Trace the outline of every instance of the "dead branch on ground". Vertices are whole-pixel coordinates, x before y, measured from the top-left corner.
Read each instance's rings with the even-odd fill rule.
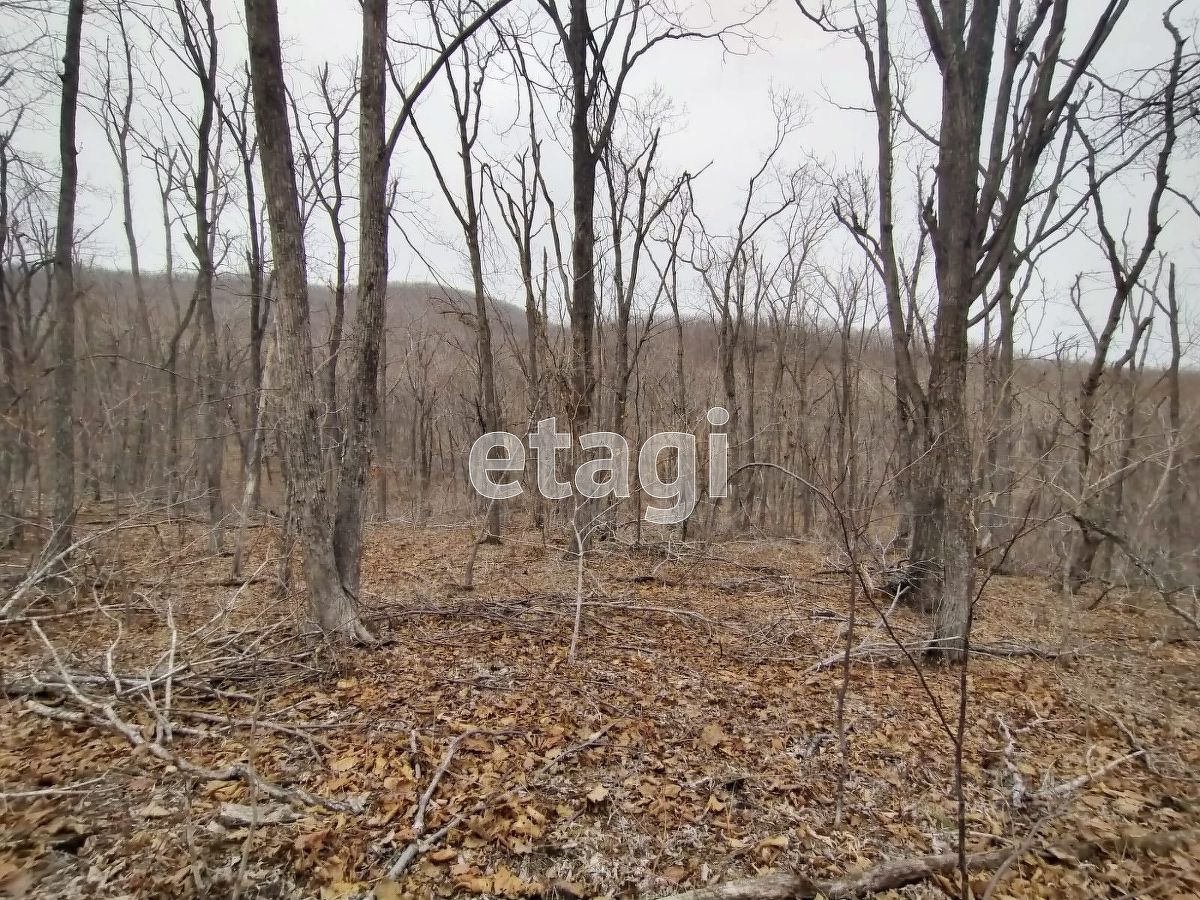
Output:
[[[953,852],[886,862],[857,873],[830,880],[813,878],[797,873],[780,873],[724,883],[668,896],[664,900],[827,900],[864,897],[924,881],[934,876],[950,874],[959,868],[959,853]],[[1083,862],[1102,856],[1119,856],[1133,853],[1165,854],[1200,841],[1200,829],[1139,834],[1122,834],[1112,838],[1090,841],[1066,841],[1029,849],[1029,853],[1042,858],[1059,861],[1067,857]],[[966,857],[968,869],[974,872],[992,871],[1012,855],[1008,848],[970,854]]]

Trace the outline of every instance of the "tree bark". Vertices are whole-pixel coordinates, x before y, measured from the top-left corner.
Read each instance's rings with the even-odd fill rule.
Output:
[[[923,434],[926,450],[917,469],[918,489],[914,506],[914,529],[911,556],[919,572],[918,592],[935,608],[935,652],[957,659],[966,652],[973,598],[975,534],[972,519],[972,461],[966,409],[969,311],[976,296],[976,268],[982,249],[982,232],[977,223],[982,132],[999,3],[994,0],[970,8],[970,33],[966,0],[944,3],[941,23],[934,23],[932,9],[923,12],[942,71],[942,103],[937,170],[937,213],[927,207],[924,213],[934,240],[938,302]]]
[[[358,302],[355,326],[354,368],[337,497],[333,544],[342,585],[356,598],[361,578],[362,533],[367,503],[368,480],[379,404],[378,381],[380,350],[384,334],[388,260],[387,251],[387,183],[390,159],[385,142],[387,0],[364,0],[359,125],[360,163],[360,228]]]
[[[570,0],[570,24],[564,49],[571,72],[572,109],[570,125],[574,229],[571,242],[572,286],[570,309],[572,352],[572,399],[571,420],[577,434],[582,433],[589,420],[595,387],[594,353],[595,295],[594,255],[595,249],[594,212],[598,156],[591,137],[589,120],[594,99],[588,89],[587,57],[591,30],[586,0]]]
[[[361,622],[353,598],[343,587],[330,534],[331,516],[321,463],[320,442],[321,399],[314,378],[305,255],[289,123],[287,113],[276,0],[245,0],[250,64],[264,184],[278,275],[279,366],[287,473],[295,498],[298,536],[302,546],[305,572],[314,618],[324,634],[372,643],[373,637]]]
[[[586,0],[570,0],[570,18],[564,49],[571,75],[572,108],[570,121],[573,231],[571,245],[572,284],[569,310],[571,329],[571,375],[570,418],[573,433],[578,436],[588,430],[595,391],[594,331],[595,327],[595,275],[594,271],[595,235],[594,219],[596,182],[597,150],[593,145],[589,121],[595,97],[589,86],[587,62],[592,34]],[[573,513],[568,556],[585,552],[595,531],[597,504],[586,497],[576,501]],[[579,453],[573,452],[574,464],[580,464]]]
[[[54,259],[56,334],[57,357],[54,378],[53,446],[54,500],[52,531],[46,554],[51,559],[66,552],[71,545],[75,506],[75,440],[74,417],[75,385],[75,321],[74,230],[78,175],[76,139],[76,117],[79,91],[81,38],[84,13],[84,0],[70,0],[67,15],[66,43],[64,48],[59,137],[61,165]]]
[[[192,200],[195,233],[188,239],[196,260],[197,272],[193,290],[202,343],[203,375],[201,382],[201,413],[200,468],[203,474],[210,522],[210,549],[216,554],[222,547],[221,521],[223,517],[222,476],[224,449],[220,411],[222,404],[222,375],[213,302],[214,265],[213,260],[213,215],[210,209],[213,159],[212,134],[216,116],[216,87],[218,60],[218,38],[211,0],[200,0],[198,8],[204,24],[198,29],[194,19],[196,12],[185,7],[182,0],[175,0],[184,47],[193,73],[198,80],[202,96],[201,115],[198,124]]]

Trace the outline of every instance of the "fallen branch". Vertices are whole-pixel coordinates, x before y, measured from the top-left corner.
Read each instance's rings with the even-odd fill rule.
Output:
[[[1094,772],[1086,773],[1060,785],[1038,792],[1039,797],[1060,797],[1073,792],[1102,777],[1109,772],[1130,760],[1144,756],[1146,751],[1141,749],[1110,762]]]
[[[448,770],[461,743],[467,738],[481,734],[495,735],[509,734],[513,732],[494,732],[471,729],[456,736],[451,742],[442,761],[434,772],[426,789],[421,795],[414,816],[412,829],[414,837],[388,869],[386,877],[396,881],[407,869],[422,848],[422,844],[430,845],[450,830],[448,826],[437,832],[426,842],[425,837],[426,826],[425,819],[427,808],[440,782]],[[456,824],[457,820],[451,820]]]
[[[535,785],[541,777],[567,759],[597,744],[612,726],[608,725],[598,731],[587,740],[565,751],[546,763],[528,778],[526,783],[499,791],[481,800],[472,807],[453,816],[448,822],[423,839],[419,832],[389,866],[384,877],[385,880],[396,881],[400,878],[418,855],[431,849],[456,827],[471,816],[479,815],[494,804],[504,801],[521,790],[527,790]],[[471,731],[458,736],[448,749],[446,756],[423,796],[418,812],[423,831],[424,827],[422,807],[429,802],[425,795],[432,796],[433,791],[452,758],[457,743],[469,735],[489,732]],[[377,896],[373,888],[363,900],[374,900]]]
[[[1045,660],[1054,660],[1070,658],[1081,654],[1081,649],[1053,650],[1039,647],[1003,644],[991,645],[982,644],[971,646],[968,651],[973,656],[1000,658],[1034,657]],[[901,644],[881,643],[872,643],[869,636],[851,652],[851,658],[856,660],[869,659],[879,663],[901,659],[905,650],[926,650],[936,645],[936,641],[924,640]],[[841,663],[845,655],[844,650],[809,666],[802,674],[811,674],[825,670]]]
[[[1200,619],[1177,606],[1172,600],[1175,595],[1185,590],[1191,590],[1194,598],[1196,594],[1196,585],[1183,585],[1169,586],[1153,566],[1142,558],[1134,549],[1131,543],[1126,537],[1111,530],[1102,524],[1085,518],[1076,514],[1071,515],[1080,527],[1100,534],[1111,541],[1122,550],[1135,567],[1148,577],[1157,589],[1164,604],[1169,610],[1196,630],[1200,632]]]
[[[136,727],[116,716],[108,705],[102,708],[102,716],[48,706],[28,699],[25,704],[28,709],[46,718],[71,724],[96,726],[119,734],[137,749],[143,750],[156,759],[185,773],[207,781],[241,781],[273,799],[299,806],[315,806],[341,812],[361,812],[360,804],[341,802],[324,798],[297,787],[285,787],[264,779],[244,763],[236,763],[223,769],[212,769],[196,764],[156,743],[145,739]]]
[[[1023,806],[1027,791],[1024,779],[1015,761],[1016,744],[1014,735],[1002,717],[997,715],[996,719],[1002,735],[1006,742],[1003,752],[1003,759],[1012,781],[1012,786],[1010,799],[1014,809],[1019,809]]]
[[[41,797],[82,793],[87,793],[83,789],[89,786],[103,781],[108,775],[102,775],[98,777],[66,785],[24,791],[0,792],[0,800],[28,799]]]
[[[333,749],[329,743],[322,738],[297,728],[266,720],[255,722],[192,710],[178,709],[173,711],[177,716],[211,724],[232,727],[250,728],[255,727],[293,736],[305,741],[309,745],[310,751],[320,764],[321,757],[316,750],[317,743],[329,752]]]
[[[171,750],[156,740],[148,740],[139,727],[118,715],[112,704],[99,702],[84,695],[76,686],[56,650],[37,623],[32,623],[31,628],[49,652],[62,680],[66,697],[81,708],[77,711],[48,706],[34,700],[25,700],[26,708],[44,717],[68,723],[90,725],[114,732],[124,738],[136,749],[147,753],[154,758],[187,774],[210,781],[240,781],[273,799],[301,806],[316,806],[343,812],[359,812],[358,805],[330,800],[301,789],[284,787],[262,778],[249,765],[236,763],[224,769],[212,769],[194,763]]]
[[[662,900],[804,900],[854,898],[863,897],[912,884],[955,871],[959,865],[959,853],[954,852],[886,862],[861,872],[830,880],[812,878],[796,873],[780,873],[729,882],[672,895]],[[1028,850],[1035,856],[1058,861],[1069,857],[1083,862],[1102,855],[1122,855],[1132,853],[1164,854],[1200,841],[1200,830],[1189,830],[1120,835],[1098,841],[1070,841]],[[967,868],[971,871],[989,871],[1003,864],[1011,856],[1012,850],[1001,849],[966,855]]]

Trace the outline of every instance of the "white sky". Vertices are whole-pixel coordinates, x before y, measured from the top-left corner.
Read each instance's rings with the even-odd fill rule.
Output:
[[[757,168],[776,131],[770,93],[782,91],[803,99],[809,109],[809,123],[791,138],[784,155],[796,164],[810,155],[837,169],[874,163],[874,125],[866,113],[840,109],[833,104],[862,105],[866,96],[864,65],[857,46],[822,33],[789,2],[775,0],[754,23],[760,46],[745,55],[724,55],[714,42],[666,43],[647,57],[631,87],[634,95],[644,95],[656,86],[671,100],[678,114],[664,128],[662,158],[666,172],[707,170],[695,184],[696,199],[710,229],[730,231],[747,177]],[[391,278],[398,280],[428,280],[431,274],[455,284],[468,283],[458,229],[415,140],[406,140],[392,164],[404,192],[408,242],[397,234],[392,241]],[[312,72],[327,62],[336,67],[358,55],[359,15],[356,0],[280,0],[286,59],[298,71]],[[91,233],[87,249],[97,264],[119,268],[128,264],[121,222],[117,168],[93,116],[80,112],[80,169],[86,188],[80,211],[80,228]],[[1065,245],[1042,268],[1048,305],[1031,316],[1041,328],[1025,340],[1028,348],[1044,352],[1058,333],[1078,332],[1075,315],[1065,300],[1065,287],[1078,271],[1103,271],[1101,258],[1084,240]],[[1159,20],[1168,0],[1134,0],[1098,67],[1109,75],[1164,59],[1170,46]],[[157,194],[151,169],[141,164],[134,176],[135,224],[145,268],[161,267],[163,247]],[[488,105],[485,148],[498,158],[522,143],[523,129],[513,127],[513,99],[505,85],[488,86],[483,94]],[[1172,222],[1160,244],[1179,265],[1183,299],[1200,281],[1195,218],[1181,211]],[[152,43],[143,32],[137,41],[148,69],[160,72],[187,113],[196,96],[165,45]],[[452,165],[456,149],[444,92],[430,92],[418,107],[418,120]],[[223,68],[238,70],[245,53],[239,0],[215,0],[218,21],[226,23],[221,34]],[[26,128],[19,145],[43,156],[53,168],[57,153],[52,101],[41,127]],[[731,0],[687,7],[692,21],[728,23],[742,17],[742,3]],[[502,298],[517,300],[515,274],[506,257],[494,256],[489,288]],[[1199,183],[1195,162],[1182,151],[1172,169],[1176,185],[1195,197]],[[569,183],[561,154],[547,162],[560,210],[569,210]],[[913,99],[912,112],[930,126],[936,127],[936,96],[923,89]],[[85,40],[97,47],[110,37],[99,14],[85,22]],[[1187,0],[1176,19],[1188,29],[1200,9],[1200,0]],[[309,275],[322,278],[323,241],[315,239]],[[1087,301],[1097,316],[1107,303],[1102,281]],[[143,87],[138,96],[141,120],[158,104]],[[1095,0],[1078,0],[1073,15],[1082,21],[1091,14]],[[176,236],[176,255],[186,257],[184,242]],[[1130,197],[1138,198],[1138,184],[1132,183]],[[51,25],[61,29],[61,17],[53,16]]]

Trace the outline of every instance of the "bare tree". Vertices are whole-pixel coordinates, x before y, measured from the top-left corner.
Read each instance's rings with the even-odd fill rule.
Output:
[[[138,321],[145,352],[149,352],[152,344],[149,313],[141,270],[139,248],[133,222],[132,182],[130,173],[134,99],[137,87],[135,79],[135,53],[125,12],[126,2],[119,0],[113,4],[111,13],[120,39],[121,52],[117,62],[121,67],[121,94],[113,74],[113,61],[107,47],[104,56],[104,79],[99,114],[109,146],[117,162],[121,184],[122,221],[134,290]]]
[[[749,477],[730,485],[730,503],[736,527],[749,527],[756,469],[748,464],[753,461],[753,412],[754,398],[752,390],[739,401],[737,363],[743,347],[745,323],[755,326],[755,306],[760,303],[764,287],[761,276],[762,252],[756,243],[767,227],[796,203],[798,183],[805,177],[802,172],[778,179],[777,195],[764,201],[762,195],[777,177],[771,169],[790,134],[798,127],[800,110],[784,98],[775,103],[777,124],[774,142],[757,169],[747,181],[734,232],[723,241],[712,238],[693,209],[699,229],[693,240],[698,243],[689,262],[699,275],[716,315],[718,359],[724,406],[729,415],[726,427],[732,452],[730,471],[747,470]]]
[[[72,531],[76,508],[75,491],[75,437],[74,418],[76,362],[75,332],[76,310],[74,259],[75,219],[78,179],[76,124],[80,78],[82,27],[85,10],[83,0],[69,0],[63,59],[62,86],[59,128],[59,143],[61,167],[54,258],[55,294],[56,363],[54,379],[53,451],[54,489],[53,531],[45,553],[46,560],[53,560],[65,554],[72,545]]]
[[[343,335],[349,274],[349,248],[345,214],[347,198],[344,180],[354,159],[344,146],[347,128],[346,120],[359,92],[360,79],[357,71],[351,71],[348,85],[336,84],[330,68],[326,63],[316,75],[318,97],[321,108],[320,113],[302,112],[294,96],[290,94],[303,165],[308,173],[315,201],[325,214],[334,243],[333,276],[333,313],[329,328],[327,360],[323,364],[328,417],[326,445],[335,456],[340,445],[338,422],[337,373]],[[325,141],[315,141],[309,134],[325,132]],[[327,153],[327,159],[321,160],[322,144]]]
[[[223,397],[223,379],[218,342],[218,329],[213,307],[215,215],[219,203],[213,170],[219,157],[223,124],[217,113],[218,95],[218,33],[211,0],[200,0],[196,5],[173,0],[177,26],[178,47],[173,46],[173,37],[164,38],[197,83],[201,99],[199,116],[195,123],[195,150],[190,162],[192,230],[185,237],[196,262],[196,274],[192,289],[196,320],[199,326],[203,367],[201,390],[199,463],[204,483],[211,530],[210,545],[214,552],[221,548],[223,507],[221,484],[224,459],[224,438],[220,422]]]
[[[713,31],[694,30],[671,18],[669,14],[646,0],[619,0],[598,25],[593,25],[586,0],[569,0],[565,18],[557,0],[538,0],[554,27],[569,71],[563,87],[568,103],[572,191],[571,286],[569,309],[572,341],[570,415],[573,429],[582,432],[591,418],[596,384],[594,343],[597,310],[595,204],[598,166],[613,137],[631,73],[653,48],[665,42],[695,38],[725,39],[740,32],[737,25]],[[583,525],[595,519],[590,503],[580,504],[573,533],[587,538],[592,529]]]
[[[1180,373],[1183,351],[1181,336],[1181,314],[1177,291],[1176,265],[1170,263],[1166,303],[1159,299],[1155,303],[1167,318],[1171,350],[1166,374],[1168,397],[1168,418],[1169,452],[1165,476],[1168,480],[1166,536],[1171,553],[1178,552],[1182,515],[1186,501],[1183,473],[1184,460],[1178,458],[1183,452],[1183,422]]]
[[[528,421],[538,421],[547,402],[550,349],[546,329],[548,314],[545,303],[548,287],[545,279],[540,287],[535,269],[535,234],[539,229],[539,198],[546,197],[550,221],[557,242],[554,208],[542,174],[542,148],[538,130],[534,89],[519,36],[512,36],[508,43],[519,83],[524,91],[529,145],[508,166],[488,165],[484,167],[501,221],[513,244],[520,272],[525,318],[524,356],[517,347],[514,354],[525,376]],[[545,499],[535,492],[532,507],[532,520],[535,527],[543,527],[545,520]]]
[[[914,461],[912,557],[917,565],[920,592],[936,610],[935,652],[961,658],[968,642],[974,581],[975,540],[971,446],[967,412],[968,334],[974,307],[1014,244],[1019,219],[1032,193],[1044,153],[1066,121],[1081,80],[1128,5],[1128,0],[1110,0],[1091,18],[1092,26],[1076,58],[1063,58],[1068,6],[1067,0],[1049,0],[1025,14],[1021,0],[1010,0],[1002,23],[999,1],[944,0],[939,9],[929,0],[916,4],[928,49],[938,71],[941,100],[940,121],[936,136],[915,126],[936,148],[936,196],[925,196],[920,225],[929,232],[937,283],[936,318],[920,427],[921,451]],[[856,4],[854,29],[866,51],[873,90],[880,90],[879,72],[890,64],[891,53],[872,53],[862,12]],[[887,34],[887,6],[879,1],[874,12],[876,43]],[[881,201],[896,188],[880,178]],[[833,29],[830,17],[820,12],[809,17]],[[879,112],[881,155],[886,151],[882,116]]]
[[[659,148],[660,128],[655,128],[642,148],[627,152],[612,143],[601,156],[611,219],[613,257],[612,272],[615,312],[615,367],[613,391],[612,431],[624,433],[628,416],[629,395],[635,367],[651,333],[658,304],[666,289],[666,280],[661,274],[649,305],[644,311],[640,337],[633,335],[635,305],[642,288],[641,277],[655,225],[691,177],[687,172],[664,185],[660,185],[656,159]]]
[[[249,298],[249,344],[248,353],[251,370],[251,396],[249,421],[250,443],[244,466],[243,482],[254,487],[245,493],[241,511],[241,529],[243,533],[250,506],[258,503],[263,441],[264,382],[266,377],[264,357],[264,344],[271,305],[269,279],[267,273],[268,260],[262,232],[262,217],[256,179],[258,140],[253,121],[250,76],[247,68],[244,85],[231,87],[224,104],[219,104],[218,109],[231,136],[242,171],[243,193],[246,227],[243,258],[248,276]]]
[[[460,49],[458,64],[447,64],[443,69],[454,115],[460,165],[461,199],[450,185],[437,159],[437,154],[413,120],[414,129],[426,154],[444,196],[463,232],[474,294],[474,324],[476,336],[476,360],[480,389],[480,426],[483,433],[500,431],[501,412],[496,386],[496,368],[488,294],[483,267],[483,192],[486,182],[478,170],[477,149],[484,106],[483,91],[501,48],[497,40],[486,45],[477,41],[464,43]],[[467,27],[469,4],[441,5],[433,0],[428,1],[429,16],[438,48],[444,52],[451,36],[440,20],[444,14],[453,33],[460,33]],[[501,504],[490,503],[483,542],[494,543],[500,540]]]
[[[306,581],[315,620],[326,634],[373,643],[373,636],[360,621],[353,598],[346,590],[336,561],[331,529],[331,509],[321,468],[320,441],[320,402],[313,373],[306,265],[283,71],[276,0],[246,0],[245,6],[253,93],[264,185],[280,291],[278,302],[280,353],[279,364],[280,380],[285,400],[282,406],[288,474],[294,488],[299,538],[302,546]]]
[[[1163,14],[1163,24],[1173,41],[1172,57],[1163,74],[1161,94],[1152,100],[1157,121],[1149,127],[1148,134],[1103,175],[1099,171],[1100,148],[1086,133],[1076,117],[1072,121],[1087,152],[1086,167],[1092,213],[1112,279],[1112,292],[1105,320],[1099,331],[1092,333],[1094,347],[1091,361],[1078,392],[1078,468],[1084,517],[1079,522],[1096,521],[1103,525],[1107,516],[1095,512],[1088,500],[1098,395],[1106,373],[1109,353],[1131,298],[1152,259],[1164,224],[1163,200],[1169,185],[1169,167],[1177,139],[1179,86],[1184,68],[1185,39],[1171,18],[1177,2]],[[1126,235],[1118,236],[1110,224],[1102,188],[1113,174],[1134,164],[1155,145],[1152,187],[1145,208],[1145,230],[1140,247],[1130,248]],[[1067,588],[1074,593],[1090,575],[1097,551],[1106,538],[1104,531],[1082,524],[1068,568]],[[1148,320],[1135,323],[1135,338],[1150,324]],[[1137,343],[1135,339],[1127,355],[1136,354]],[[1119,122],[1116,127],[1123,132],[1127,124]]]
[[[366,507],[365,496],[379,408],[379,365],[385,325],[385,304],[387,285],[388,172],[392,153],[406,124],[411,120],[414,105],[454,54],[512,0],[497,0],[447,43],[413,88],[403,93],[403,103],[385,136],[387,48],[387,0],[372,0],[364,8],[359,121],[360,213],[359,280],[354,343],[354,372],[350,386],[350,404],[337,495],[333,543],[342,582],[353,595],[357,593],[361,569],[362,533]]]
[[[362,46],[359,97],[359,233],[358,303],[355,322],[353,370],[334,525],[333,544],[341,584],[353,596],[357,596],[361,569],[362,531],[366,508],[365,495],[378,409],[378,373],[381,345],[384,333],[387,278],[388,177],[390,150],[385,140],[387,0],[368,0],[363,7]]]

